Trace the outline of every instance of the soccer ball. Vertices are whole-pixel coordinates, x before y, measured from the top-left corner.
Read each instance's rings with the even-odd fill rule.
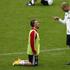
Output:
[[[53,4],[53,0],[46,0],[48,1],[48,5],[52,5]]]

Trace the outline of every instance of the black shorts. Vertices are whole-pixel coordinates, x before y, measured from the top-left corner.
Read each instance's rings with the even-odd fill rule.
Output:
[[[67,45],[69,45],[70,47],[70,35],[67,35]]]
[[[38,56],[36,55],[28,55],[29,62],[33,63],[32,64],[32,65],[37,66],[38,64]]]
[[[41,0],[41,4],[45,5],[49,5],[48,2],[49,1]]]

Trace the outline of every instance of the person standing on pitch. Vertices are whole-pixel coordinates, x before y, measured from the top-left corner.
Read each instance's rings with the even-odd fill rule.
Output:
[[[39,27],[39,22],[37,20],[33,19],[33,21],[32,19],[30,23],[31,29],[29,33],[28,42],[28,46],[27,50],[28,60],[23,60],[19,59],[13,62],[13,65],[26,65],[37,66],[38,64],[38,57],[40,50],[40,40],[38,31]]]
[[[60,22],[66,25],[67,33],[67,43],[66,43],[69,48],[70,48],[70,7],[67,2],[63,2],[61,7],[62,9],[65,13],[64,20],[63,20],[60,18],[56,16],[54,18],[55,20]]]
[[[64,20],[63,20],[60,18],[56,16],[55,18],[54,16],[54,19],[66,25],[67,33],[67,45],[70,49],[70,6],[66,3],[68,2],[63,2],[62,5],[61,9],[62,7],[62,9],[65,13]],[[70,65],[70,62],[68,62],[67,65]]]

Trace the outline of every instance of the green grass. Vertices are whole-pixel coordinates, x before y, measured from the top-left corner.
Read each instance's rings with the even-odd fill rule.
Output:
[[[0,3],[0,54],[7,53],[21,52],[25,52],[27,49],[28,34],[30,29],[30,20],[33,18],[37,18],[35,19],[39,20],[40,24],[40,28],[39,30],[41,42],[41,49],[46,49],[46,50],[50,49],[61,48],[66,48],[66,30],[65,25],[59,24],[59,22],[54,21],[52,18],[52,16],[61,16],[59,17],[63,18],[64,14],[60,7],[61,3],[64,0],[54,0],[54,4],[51,6],[41,6],[39,3],[40,0],[38,1],[37,2],[36,6],[30,7],[29,7],[25,5],[28,0],[1,0]],[[22,59],[27,59],[27,55],[26,54],[22,54],[18,55],[19,54],[9,55],[0,55],[0,70],[28,70],[28,69],[31,70],[47,70],[45,69],[50,70],[70,70],[70,66],[66,66],[65,64],[69,61],[70,61],[70,50],[61,50],[63,51],[59,50],[61,51],[51,51],[41,52],[40,56],[39,57],[39,66],[34,68],[34,67],[17,66],[15,67],[12,66],[12,63],[16,57],[20,57]],[[68,2],[70,2],[69,0]]]

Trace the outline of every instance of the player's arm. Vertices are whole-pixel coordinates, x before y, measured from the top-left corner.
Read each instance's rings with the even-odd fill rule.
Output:
[[[65,22],[69,20],[67,20],[68,18],[68,13],[65,13],[64,19],[63,20],[59,18],[59,22],[63,23],[63,24],[67,23]]]
[[[67,20],[68,16],[66,12],[64,18],[65,19],[62,19],[56,16],[55,15],[54,20],[59,21],[61,23],[65,24]]]
[[[59,19],[59,22],[65,24],[65,18],[63,21],[60,17]]]
[[[33,54],[36,54],[35,44],[36,36],[36,35],[35,31],[32,31],[30,35],[30,42]]]

